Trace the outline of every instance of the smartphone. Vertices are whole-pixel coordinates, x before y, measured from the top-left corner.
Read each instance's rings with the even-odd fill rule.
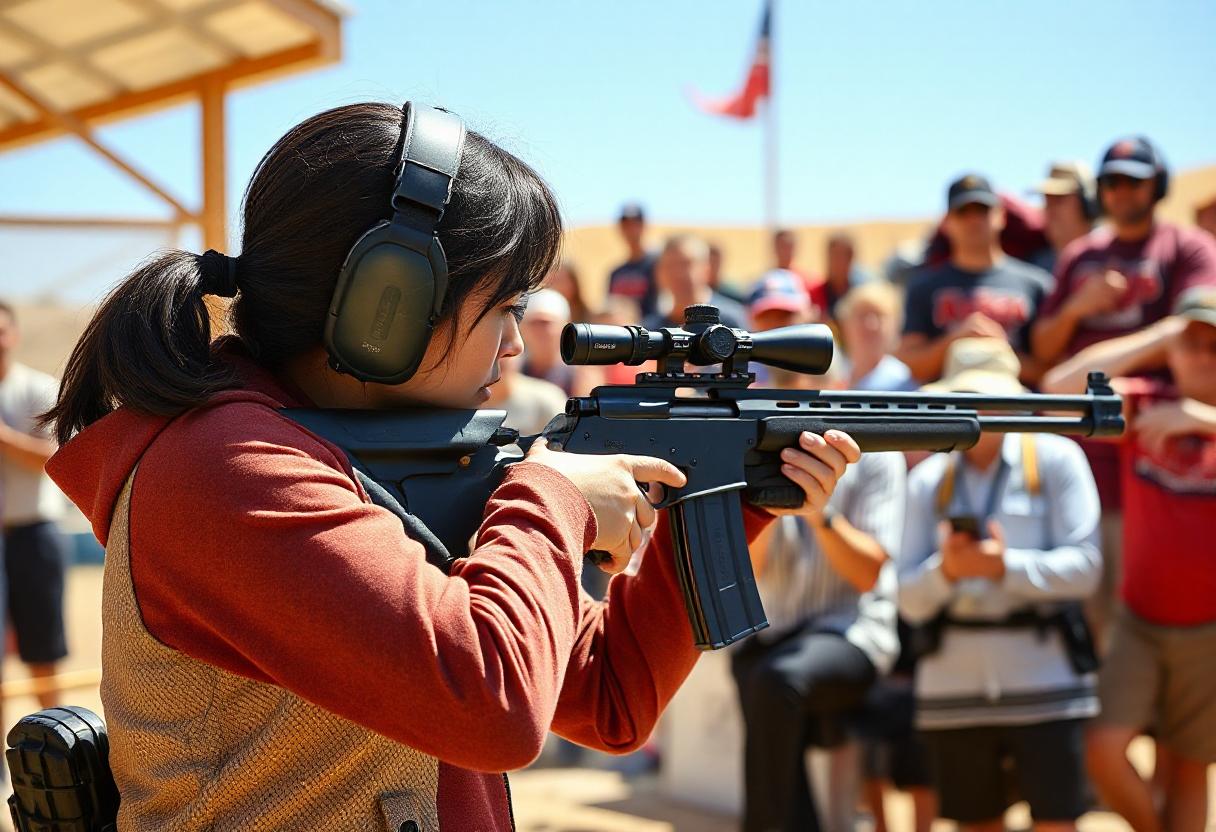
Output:
[[[955,515],[948,518],[952,531],[969,534],[979,539],[985,537],[982,530],[979,518],[973,515]]]

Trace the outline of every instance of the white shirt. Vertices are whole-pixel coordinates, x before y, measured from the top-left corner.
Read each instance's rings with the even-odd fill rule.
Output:
[[[2,521],[6,527],[60,519],[64,512],[64,496],[44,472],[36,473],[6,454],[0,454],[0,485],[2,489]],[[0,420],[10,427],[25,434],[50,438],[50,431],[35,428],[38,417],[55,405],[60,384],[54,377],[15,362],[0,383]]]
[[[1067,438],[1050,435],[1034,436],[1035,455],[1040,473],[1040,490],[1033,494],[1026,481],[1020,436],[1006,435],[1000,453],[1011,470],[1003,493],[998,495],[993,517],[1003,526],[1006,541],[1005,576],[999,581],[975,578],[951,582],[943,575],[937,528],[942,518],[937,509],[937,493],[947,468],[948,454],[938,454],[922,462],[909,475],[904,539],[899,560],[899,609],[905,620],[914,625],[928,621],[944,610],[959,619],[999,619],[1019,610],[1086,598],[1097,586],[1102,565],[1098,545],[1099,502],[1092,475],[1080,446]],[[1095,715],[1098,708],[1092,673],[1081,677],[1072,669],[1059,633],[1052,628],[1041,636],[1032,629],[970,629],[945,627],[939,651],[920,659],[917,668],[918,728],[929,729],[999,724],[1025,724]],[[963,476],[956,475],[954,494],[945,516],[982,511],[994,486],[998,464],[979,472],[958,455]]]

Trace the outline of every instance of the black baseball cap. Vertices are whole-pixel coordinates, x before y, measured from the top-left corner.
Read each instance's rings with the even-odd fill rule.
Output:
[[[1097,174],[1099,178],[1111,175],[1123,175],[1142,180],[1150,179],[1156,176],[1161,165],[1160,158],[1152,144],[1144,137],[1131,137],[1118,140],[1110,146],[1104,155]]]
[[[627,202],[621,208],[619,216],[619,220],[645,220],[645,213],[642,205],[637,202]]]
[[[947,210],[951,211],[968,204],[976,203],[994,207],[1000,204],[1000,199],[986,178],[977,174],[966,174],[950,184],[947,196]]]

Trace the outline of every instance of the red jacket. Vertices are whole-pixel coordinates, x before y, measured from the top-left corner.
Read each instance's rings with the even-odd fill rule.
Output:
[[[596,603],[578,589],[584,554],[597,534],[591,507],[568,479],[548,467],[526,462],[514,465],[485,508],[475,551],[446,574],[427,564],[422,546],[405,535],[397,517],[369,502],[340,450],[275,411],[302,402],[258,365],[228,349],[243,385],[173,420],[120,409],[81,431],[51,459],[47,472],[91,519],[96,537],[105,544],[116,498],[138,462],[131,502],[131,571],[144,625],[159,641],[190,656],[244,676],[284,687],[323,708],[440,759],[439,811],[443,829],[499,829],[508,821],[501,771],[526,765],[537,755],[548,729],[589,747],[623,753],[641,746],[697,657],[682,600],[663,517],[637,576],[612,579],[607,603]],[[748,534],[757,534],[768,514],[747,509]]]

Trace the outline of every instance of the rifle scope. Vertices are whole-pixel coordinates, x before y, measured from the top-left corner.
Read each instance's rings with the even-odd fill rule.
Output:
[[[651,330],[635,325],[624,326],[570,323],[563,329],[560,346],[563,360],[569,365],[638,365],[649,360],[661,361],[661,372],[671,372],[673,363],[700,366],[727,364],[740,372],[750,360],[774,367],[811,374],[821,374],[827,371],[833,356],[834,342],[831,330],[823,324],[802,324],[753,333],[720,324],[719,309],[710,305],[695,305],[685,308],[685,325]]]

